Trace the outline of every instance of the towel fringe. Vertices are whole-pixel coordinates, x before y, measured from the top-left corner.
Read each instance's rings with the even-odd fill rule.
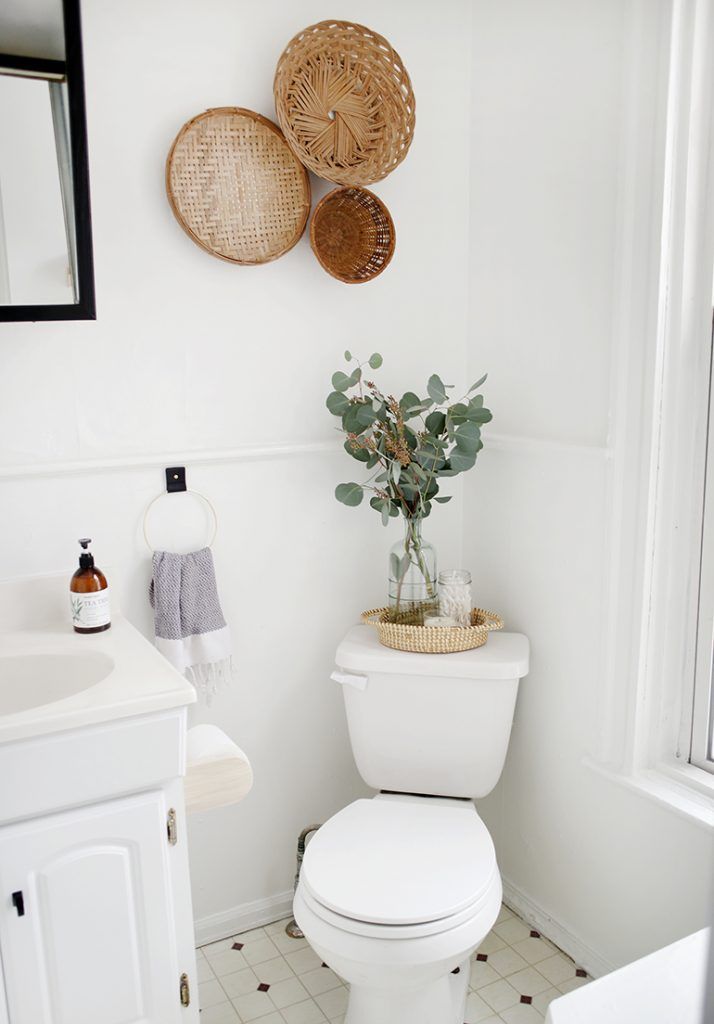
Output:
[[[188,667],[185,672],[185,676],[194,686],[200,695],[204,697],[209,707],[214,696],[228,688],[235,673],[231,657],[215,662],[198,664]]]

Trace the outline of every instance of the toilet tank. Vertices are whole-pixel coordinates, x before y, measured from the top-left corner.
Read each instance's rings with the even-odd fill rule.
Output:
[[[380,645],[374,628],[361,624],[351,628],[337,649],[334,680],[342,685],[351,744],[358,771],[365,782],[373,789],[453,797],[480,798],[491,792],[501,775],[508,747],[519,681],[528,671],[529,643],[522,634],[491,632],[485,646],[471,651],[448,654],[419,654],[396,651]]]

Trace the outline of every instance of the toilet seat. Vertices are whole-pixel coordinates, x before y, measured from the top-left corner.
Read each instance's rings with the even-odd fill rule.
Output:
[[[359,800],[349,805],[322,826],[308,845],[300,880],[305,900],[319,917],[343,930],[358,934],[399,938],[437,933],[452,928],[474,916],[500,883],[492,839],[471,802],[437,798],[382,794],[372,799]]]
[[[462,925],[467,924],[478,917],[491,899],[493,892],[497,893],[496,902],[500,905],[502,893],[500,875],[496,870],[483,897],[458,914],[431,922],[409,925],[394,925],[374,924],[339,915],[325,907],[315,899],[301,880],[298,888],[299,897],[307,908],[325,924],[351,935],[372,939],[400,940],[405,939],[421,939],[458,929]]]

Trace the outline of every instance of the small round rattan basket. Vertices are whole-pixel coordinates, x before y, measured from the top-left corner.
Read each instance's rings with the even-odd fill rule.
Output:
[[[274,81],[274,96],[278,121],[290,146],[304,164],[317,175],[338,184],[367,185],[383,179],[405,158],[412,140],[415,124],[415,101],[409,76],[400,57],[386,39],[362,25],[330,20],[313,25],[300,32],[289,42],[278,63]]]
[[[187,122],[180,130],[170,150],[166,165],[166,189],[170,205],[180,225],[195,243],[214,256],[241,265],[261,264],[274,260],[292,248],[303,234],[310,211],[311,197],[308,175],[287,144],[277,125],[253,111],[232,107],[209,109]]]
[[[310,226],[310,239],[312,248],[321,266],[330,274],[344,283],[353,284],[370,281],[381,273],[391,260],[395,246],[395,229],[390,213],[378,197],[368,190],[354,187],[334,189],[320,201],[315,209]]]
[[[460,652],[477,648],[485,644],[490,631],[502,629],[504,623],[499,615],[485,610],[476,608],[472,610],[470,627],[436,627],[407,624],[390,621],[390,608],[379,608],[364,612],[361,617],[366,624],[374,626],[377,630],[380,643],[387,647],[405,652],[439,654]]]

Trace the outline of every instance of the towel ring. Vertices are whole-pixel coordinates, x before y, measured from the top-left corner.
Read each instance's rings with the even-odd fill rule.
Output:
[[[216,510],[211,501],[202,493],[189,488],[185,488],[185,492],[193,495],[201,500],[206,505],[210,512],[213,520],[213,528],[211,536],[206,546],[211,547],[215,540],[218,528],[218,518]],[[143,535],[147,546],[152,553],[156,550],[150,542],[148,534],[147,526],[149,515],[153,506],[162,498],[166,496],[169,492],[163,491],[150,501],[145,511],[142,525]]]

